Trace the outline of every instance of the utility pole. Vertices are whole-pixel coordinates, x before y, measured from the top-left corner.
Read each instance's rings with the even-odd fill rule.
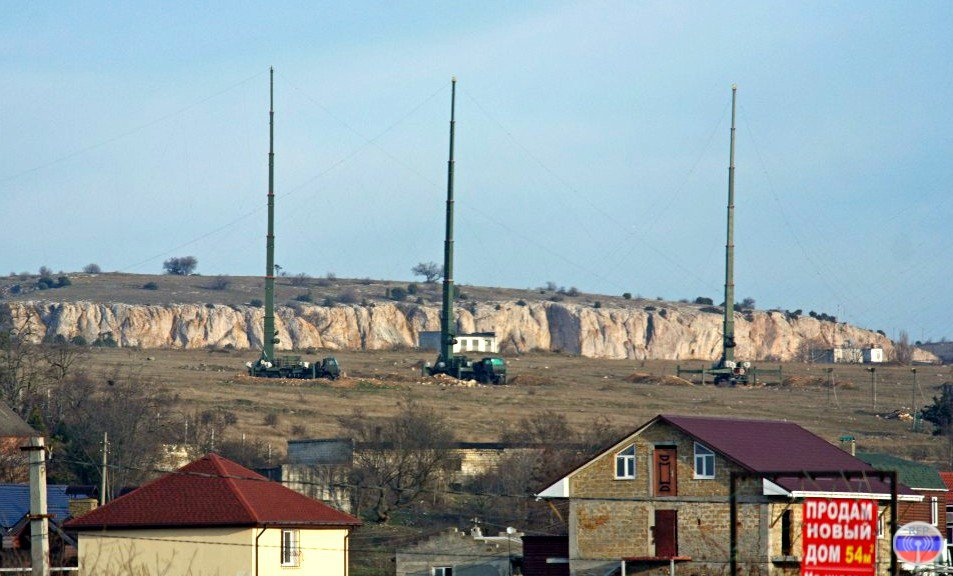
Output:
[[[828,390],[828,404],[831,405],[833,399],[833,402],[839,405],[839,401],[837,398],[836,388],[835,385],[834,368],[828,368],[827,370],[829,375]]]
[[[872,407],[873,411],[877,409],[877,400],[876,377],[876,367],[869,367],[868,370],[871,376],[871,389]]]
[[[33,576],[50,576],[49,542],[47,502],[46,469],[46,454],[47,450],[43,437],[31,437],[28,446],[22,446],[21,450],[29,452],[30,480],[30,511],[29,518],[31,526],[31,563]]]
[[[913,408],[912,413],[913,418],[912,431],[916,432],[919,431],[919,419],[918,396],[919,388],[916,367],[911,369],[913,376],[912,401]]]
[[[105,505],[108,501],[107,493],[108,481],[108,432],[104,431],[102,444],[101,457],[101,475],[100,498],[100,506]]]

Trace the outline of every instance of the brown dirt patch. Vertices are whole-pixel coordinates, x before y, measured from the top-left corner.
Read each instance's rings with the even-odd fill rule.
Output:
[[[533,387],[534,386],[550,386],[556,384],[556,379],[549,376],[543,376],[531,374],[518,374],[508,379],[508,383],[515,386]]]
[[[624,378],[625,382],[640,384],[671,386],[695,386],[695,384],[685,379],[671,375],[657,376],[643,372],[634,372]]]

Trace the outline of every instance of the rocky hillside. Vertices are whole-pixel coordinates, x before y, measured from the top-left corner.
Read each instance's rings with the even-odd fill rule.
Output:
[[[580,303],[507,301],[471,303],[459,310],[458,325],[460,332],[496,331],[504,352],[557,351],[597,358],[634,359],[715,360],[720,354],[721,315],[695,307],[661,303],[640,307],[610,305],[599,307]],[[16,300],[0,303],[0,323],[28,332],[34,341],[81,338],[88,342],[113,340],[117,345],[147,348],[212,348],[259,349],[262,338],[262,308],[237,304],[129,304],[80,301],[59,302],[32,300]],[[439,308],[433,304],[376,303],[323,306],[301,303],[277,308],[280,348],[309,348],[377,350],[416,346],[419,332],[439,329]],[[790,319],[784,312],[754,312],[736,316],[737,357],[759,360],[799,360],[808,348],[829,346],[831,342],[881,346],[892,355],[893,342],[876,332],[802,316]]]

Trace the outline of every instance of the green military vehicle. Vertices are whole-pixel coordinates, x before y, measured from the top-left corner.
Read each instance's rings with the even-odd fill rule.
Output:
[[[320,363],[304,361],[297,355],[282,355],[276,357],[274,361],[270,361],[263,359],[246,364],[250,376],[270,378],[313,379],[322,378],[332,380],[339,378],[341,373],[337,360],[333,357],[326,357]]]
[[[507,367],[505,362],[502,358],[494,357],[487,357],[477,361],[472,361],[466,356],[453,355],[448,363],[443,361],[439,356],[433,367],[425,366],[426,373],[430,375],[443,374],[462,380],[473,380],[485,384],[507,384]]]

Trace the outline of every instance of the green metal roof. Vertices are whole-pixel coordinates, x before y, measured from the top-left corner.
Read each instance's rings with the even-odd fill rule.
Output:
[[[866,462],[878,470],[897,470],[899,481],[910,488],[919,489],[928,489],[945,490],[946,486],[941,477],[938,470],[928,465],[904,459],[884,453],[866,452],[857,452],[856,457]]]

